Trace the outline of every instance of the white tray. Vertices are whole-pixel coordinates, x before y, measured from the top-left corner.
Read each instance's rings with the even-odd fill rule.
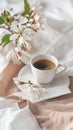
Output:
[[[41,94],[39,98],[39,99],[35,100],[33,99],[34,100],[29,99],[26,95],[25,97],[25,92],[24,95],[24,99],[30,100],[32,102],[36,102],[43,101],[43,100],[55,98],[63,95],[71,93],[70,88],[69,90],[70,81],[69,77],[66,75],[62,74],[60,75],[54,79],[51,83],[48,84],[43,86],[45,89],[44,93]],[[32,82],[36,82],[35,81],[32,74],[31,70],[30,65],[26,65],[28,66],[23,67],[19,73],[18,76],[18,80],[20,81],[24,81],[31,80]],[[18,86],[19,89],[23,92],[24,92],[24,88],[26,86],[22,87],[24,86]]]

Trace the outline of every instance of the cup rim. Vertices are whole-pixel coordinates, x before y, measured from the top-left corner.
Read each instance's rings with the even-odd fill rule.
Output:
[[[47,54],[40,54],[33,56],[30,61],[30,65],[35,69],[39,71],[46,72],[54,70],[56,70],[59,64],[58,61],[58,59],[54,56],[50,54],[49,55]],[[56,64],[56,67],[52,69],[46,70],[42,70],[35,67],[34,66],[32,62],[33,59],[38,57],[39,56],[48,56],[44,58],[46,59],[50,59],[48,58],[51,57],[55,59],[57,63],[57,65],[54,61],[50,60]],[[41,58],[40,57],[40,59],[41,59]],[[37,60],[36,59],[36,61],[37,61]]]

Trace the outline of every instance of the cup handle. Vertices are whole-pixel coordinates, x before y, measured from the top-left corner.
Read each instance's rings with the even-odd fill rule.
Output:
[[[58,76],[66,70],[66,66],[61,66],[63,65],[59,64],[56,72],[56,76]]]

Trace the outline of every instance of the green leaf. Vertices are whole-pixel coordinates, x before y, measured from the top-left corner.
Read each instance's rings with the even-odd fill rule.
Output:
[[[3,18],[0,16],[0,24],[3,24],[4,22]]]
[[[1,16],[5,24],[9,24],[9,26],[11,21],[10,19],[11,15],[10,12],[5,10],[5,11],[1,13]]]
[[[3,47],[9,43],[10,42],[10,38],[11,34],[7,34],[5,35],[4,35],[2,39],[2,43]]]
[[[24,12],[25,14],[29,14],[30,10],[30,6],[27,0],[24,0],[24,7],[25,11]]]

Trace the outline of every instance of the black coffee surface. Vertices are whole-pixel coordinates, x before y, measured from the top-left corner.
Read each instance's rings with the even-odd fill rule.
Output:
[[[33,64],[35,68],[42,70],[47,70],[54,69],[56,67],[55,63],[54,63],[51,61],[46,59],[42,59],[37,61]]]

